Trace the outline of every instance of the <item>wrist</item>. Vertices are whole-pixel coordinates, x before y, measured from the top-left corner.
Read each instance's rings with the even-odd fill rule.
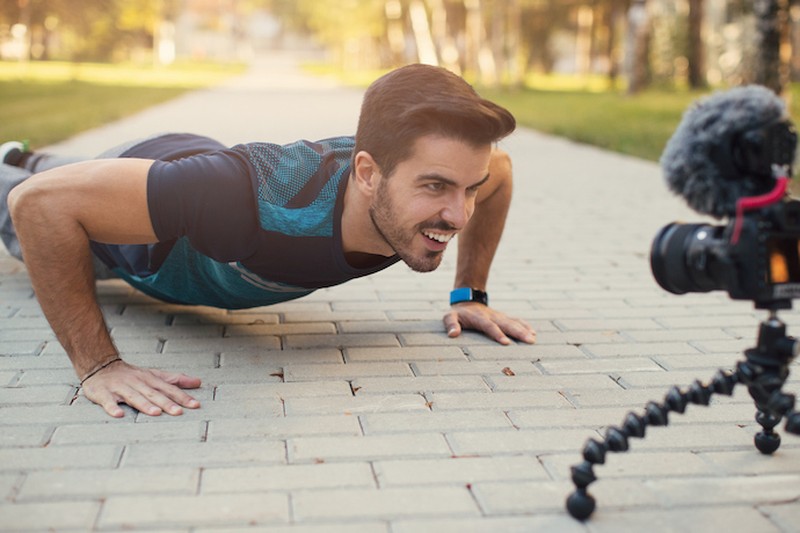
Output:
[[[450,296],[450,305],[454,305],[458,303],[467,302],[477,302],[488,306],[488,294],[484,291],[468,287],[460,287],[451,291]]]
[[[102,370],[115,363],[122,360],[120,356],[116,354],[108,357],[103,361],[95,366],[81,377],[80,378],[80,384],[83,385],[87,380],[95,375]]]

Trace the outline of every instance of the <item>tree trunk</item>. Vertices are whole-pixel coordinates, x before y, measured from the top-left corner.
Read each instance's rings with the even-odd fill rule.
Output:
[[[594,21],[594,11],[593,6],[584,5],[577,8],[577,26],[576,49],[576,70],[579,75],[589,75],[592,65],[592,37]]]
[[[649,17],[647,11],[646,0],[634,0],[628,12],[627,62],[626,60],[629,85],[628,86],[628,94],[634,94],[645,88],[649,82],[649,52],[650,30]]]
[[[621,20],[624,15],[624,10],[619,1],[612,1],[606,13],[605,21],[607,28],[607,36],[605,50],[607,65],[607,74],[610,86],[615,87],[620,69],[618,53],[618,45],[617,43],[618,35],[617,31]]]
[[[754,0],[754,11],[756,16],[757,32],[757,59],[755,67],[755,82],[771,89],[777,94],[781,94],[786,80],[784,63],[781,57],[781,47],[788,10],[787,0]]]
[[[419,60],[421,63],[439,66],[439,62],[431,31],[425,6],[421,0],[412,0],[409,6],[409,14],[417,46]]]
[[[702,38],[703,12],[704,8],[704,0],[689,0],[688,29],[688,79],[690,87],[696,89],[703,88],[707,85],[705,77],[705,66],[704,55],[705,53]]]

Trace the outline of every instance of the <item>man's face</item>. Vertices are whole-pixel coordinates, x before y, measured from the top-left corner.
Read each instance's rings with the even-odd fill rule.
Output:
[[[391,177],[382,176],[370,208],[370,215],[374,226],[386,242],[411,269],[420,272],[428,272],[438,268],[448,243],[466,225],[473,213],[478,189],[487,180],[491,148],[488,144],[477,148],[465,142],[435,135],[428,135],[418,139],[415,143],[410,157],[397,165]]]

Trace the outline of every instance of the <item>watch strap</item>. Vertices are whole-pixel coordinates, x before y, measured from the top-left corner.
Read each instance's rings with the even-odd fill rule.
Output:
[[[451,291],[450,296],[450,305],[465,302],[477,302],[488,306],[488,294],[484,291],[467,287],[461,287]]]

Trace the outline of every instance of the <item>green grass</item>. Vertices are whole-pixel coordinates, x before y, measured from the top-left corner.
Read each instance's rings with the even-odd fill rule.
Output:
[[[710,94],[711,90],[700,92],[684,90],[651,90],[632,96],[613,90],[602,90],[596,82],[590,88],[565,90],[554,87],[551,79],[551,87],[510,91],[484,89],[480,91],[483,96],[508,108],[516,117],[520,124],[538,130],[614,151],[654,161],[658,160],[668,140],[678,125],[684,112],[697,99]],[[800,118],[800,84],[793,84],[790,93],[790,114],[796,123]]]
[[[190,90],[212,85],[243,71],[243,65],[188,64],[165,68],[130,65],[78,64],[54,62],[36,62],[24,64],[0,61],[0,141],[12,139],[27,139],[34,148],[61,141],[75,134],[124,117],[151,106],[174,98]]]
[[[654,91],[650,91],[634,96],[628,96],[619,92],[572,91],[554,90],[524,90],[512,92],[482,90],[482,95],[511,110],[521,125],[584,143],[650,160],[658,160],[667,141],[678,124],[684,111],[702,93]]]

